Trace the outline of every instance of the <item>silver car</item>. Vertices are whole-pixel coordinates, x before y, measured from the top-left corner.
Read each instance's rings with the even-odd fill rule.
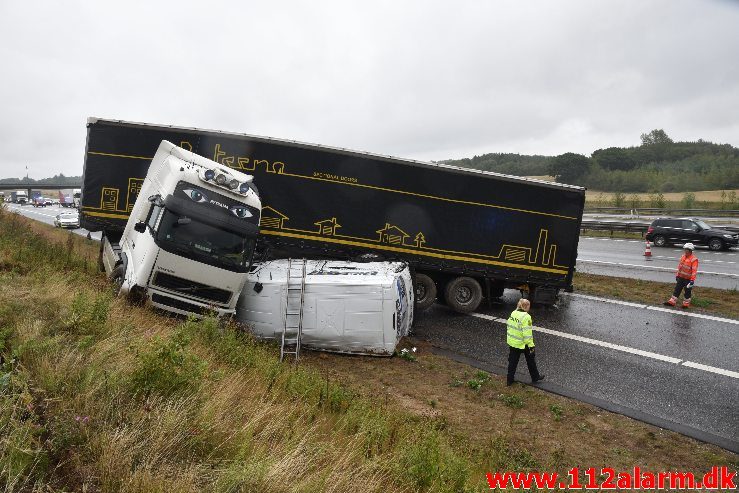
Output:
[[[79,213],[75,212],[63,212],[54,217],[54,226],[62,228],[70,228],[75,229],[80,227]]]

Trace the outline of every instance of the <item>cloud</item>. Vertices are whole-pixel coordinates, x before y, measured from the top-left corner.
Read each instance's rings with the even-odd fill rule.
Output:
[[[739,104],[739,4],[716,0],[598,1],[579,0],[510,2],[387,1],[259,2],[145,2],[136,0],[120,4],[81,2],[3,2],[0,6],[0,51],[6,70],[0,81],[4,102],[0,118],[0,176],[19,176],[27,163],[32,177],[82,173],[86,117],[93,116],[260,134],[427,160],[466,157],[487,152],[519,152],[551,155],[569,151],[587,154],[600,147],[638,145],[640,133],[662,127],[676,140],[703,139],[739,145],[735,112]]]

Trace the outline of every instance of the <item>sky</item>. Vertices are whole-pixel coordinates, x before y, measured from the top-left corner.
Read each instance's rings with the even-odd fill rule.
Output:
[[[214,129],[302,141],[428,161],[468,157],[493,152],[550,155],[573,152],[589,155],[598,148],[640,145],[639,135],[661,127],[675,141],[707,140],[739,146],[739,0],[477,0],[159,1],[67,1],[1,0],[0,5],[0,95],[0,178],[28,176],[37,179],[59,174],[81,175],[88,117]]]

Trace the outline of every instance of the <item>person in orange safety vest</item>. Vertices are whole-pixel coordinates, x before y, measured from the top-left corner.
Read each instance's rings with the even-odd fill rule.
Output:
[[[690,308],[692,291],[698,270],[698,266],[699,262],[697,257],[693,254],[694,246],[692,243],[686,243],[683,247],[684,253],[680,259],[676,275],[676,285],[673,294],[669,300],[664,303],[665,305],[676,306],[678,298],[684,288],[684,300],[681,307],[685,309]]]

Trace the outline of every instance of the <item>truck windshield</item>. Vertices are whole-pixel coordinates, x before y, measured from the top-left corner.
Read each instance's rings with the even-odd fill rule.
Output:
[[[204,263],[232,271],[245,272],[247,268],[246,261],[252,242],[246,240],[238,235],[192,219],[186,221],[178,221],[182,217],[165,209],[156,234],[158,245],[164,250],[191,258]]]

